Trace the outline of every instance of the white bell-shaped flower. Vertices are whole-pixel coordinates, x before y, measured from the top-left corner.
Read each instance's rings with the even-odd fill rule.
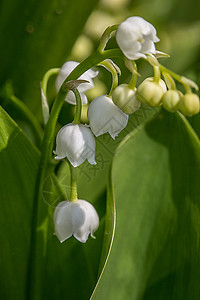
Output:
[[[76,201],[63,201],[58,204],[54,212],[54,216],[55,234],[61,243],[73,235],[77,240],[83,243],[87,241],[89,234],[94,238],[93,234],[97,229],[99,225],[99,218],[97,213],[94,207],[88,202],[84,200],[78,200]]]
[[[94,99],[90,104],[88,110],[88,118],[90,122],[90,127],[96,137],[101,135],[107,132],[110,134],[113,139],[125,128],[128,122],[128,115],[126,114],[114,104],[111,98],[105,95],[103,95]]]
[[[61,128],[58,133],[56,139],[56,150],[53,152],[57,155],[54,159],[62,159],[67,157],[71,164],[76,167],[83,163],[87,159],[90,164],[94,165],[96,164],[95,157],[95,148],[96,144],[95,139],[90,129],[86,125],[82,125],[74,124],[70,123]]]
[[[94,84],[92,79],[96,77],[98,75],[98,71],[95,71],[91,69],[89,69],[78,78],[80,80],[85,80],[89,82],[85,83],[82,83],[78,88],[79,93],[80,93],[82,104],[87,104],[87,98],[85,94],[84,93],[88,90],[94,87]],[[57,91],[58,92],[62,84],[67,77],[75,68],[79,63],[75,61],[68,61],[62,66],[57,77],[55,82],[55,86]],[[69,91],[66,96],[65,101],[66,101],[71,104],[76,105],[76,99],[74,93],[71,91]]]
[[[126,57],[131,60],[136,60],[142,57],[146,59],[146,54],[156,54],[156,51],[154,43],[159,41],[159,38],[157,36],[156,30],[153,25],[142,18],[133,16],[127,19],[119,25],[116,34],[116,40],[120,48]]]

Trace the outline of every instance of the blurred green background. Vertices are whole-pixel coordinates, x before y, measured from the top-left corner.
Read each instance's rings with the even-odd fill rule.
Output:
[[[101,35],[107,26],[119,23],[130,16],[138,15],[149,21],[156,27],[160,41],[157,45],[157,49],[168,53],[172,58],[159,60],[167,67],[196,81],[200,86],[200,2],[196,0],[189,1],[171,0],[100,0],[0,0],[0,55],[1,59],[0,76],[0,104],[17,123],[29,138],[40,148],[40,141],[43,127],[40,94],[40,81],[48,68],[59,67],[68,59],[81,61],[96,49]],[[137,228],[143,225],[143,214],[147,222],[143,232],[145,242],[154,237],[151,245],[143,250],[153,264],[152,271],[153,277],[149,279],[150,289],[146,291],[145,299],[155,299],[154,286],[157,290],[157,280],[160,261],[168,263],[175,258],[179,269],[180,245],[186,244],[190,235],[190,218],[182,213],[188,204],[186,200],[182,211],[182,193],[181,182],[188,179],[185,189],[190,191],[190,183],[194,184],[197,192],[198,170],[194,181],[192,178],[192,166],[199,163],[198,148],[191,137],[192,133],[188,125],[173,117],[165,114],[163,119],[157,120],[149,132],[136,135],[137,144],[134,143],[135,136],[125,148],[125,157],[121,152],[117,157],[114,166],[113,177],[117,187],[116,191],[118,198],[124,196],[124,190],[128,190],[127,205],[120,207],[121,201],[117,199],[119,218],[122,224],[120,233],[117,238],[117,247],[112,258],[111,272],[107,276],[112,279],[113,265],[122,270],[118,278],[123,279],[125,269],[128,275],[124,280],[125,286],[132,273],[130,261],[135,240],[129,245],[132,228],[136,228],[135,234],[137,240]],[[112,141],[107,135],[100,137],[97,142],[97,167],[92,169],[86,162],[78,170],[79,192],[82,198],[92,202],[100,213],[101,223],[96,242],[90,240],[83,246],[72,238],[61,247],[52,236],[53,230],[51,221],[48,237],[48,253],[44,262],[46,275],[43,286],[44,298],[58,299],[63,295],[69,295],[69,300],[87,300],[96,283],[103,241],[106,194],[106,182],[111,161],[115,150],[127,133],[148,119],[146,118],[155,112],[150,109],[145,115],[138,114],[130,118],[129,125],[116,141]],[[30,222],[32,198],[39,157],[39,153],[6,116],[2,113],[2,144],[7,149],[0,153],[1,178],[0,182],[2,206],[1,213],[1,228],[5,228],[7,220],[10,225],[5,231],[1,230],[0,239],[7,242],[5,249],[1,248],[0,255],[2,287],[1,289],[4,299],[23,299],[24,284],[26,273],[26,259],[28,254]],[[180,228],[167,243],[169,257],[165,258],[165,247],[154,267],[154,260],[157,254],[155,248],[166,229],[162,222],[162,218],[166,217],[165,208],[171,200],[171,184],[181,223]],[[152,208],[151,197],[158,190],[154,199],[155,211],[160,209],[160,199],[163,192],[162,186],[157,188],[162,177],[164,187],[167,191],[163,203],[161,218],[161,231],[154,235],[154,229],[148,231],[153,217],[148,215]],[[111,75],[100,67],[99,79],[95,79],[95,89],[88,92],[89,99],[107,92],[111,82]],[[139,186],[138,181],[145,179],[145,185],[140,187],[135,195],[137,201],[130,202],[135,213],[136,226],[131,222],[128,232],[123,226],[130,211],[128,201],[132,201],[133,188]],[[65,103],[59,119],[60,125],[65,124],[71,120],[72,109]],[[142,61],[138,61],[138,66],[143,78],[152,74],[152,68]],[[58,172],[60,182],[68,185],[69,169],[64,165]],[[128,81],[130,75],[121,60],[115,60],[122,70],[120,82]],[[56,94],[54,84],[55,78],[51,78],[48,89],[50,106]],[[200,134],[200,115],[188,119],[199,136]],[[121,258],[121,266],[116,263],[121,245],[122,252],[130,248],[128,260]],[[187,146],[181,157],[175,152],[177,137],[180,137],[180,145],[184,148],[186,139]],[[193,250],[195,259],[189,269],[195,275],[198,258],[197,247]],[[159,172],[155,184],[151,187],[151,172],[157,165]],[[194,222],[198,229],[198,214],[195,201],[191,210],[194,214]],[[164,280],[161,296],[166,290],[165,282],[170,286],[175,274]],[[136,271],[146,267],[137,248],[135,254],[141,264]],[[170,179],[171,173],[180,185],[177,192]],[[180,269],[177,278],[179,288],[185,280],[180,279],[185,270]],[[182,162],[186,159],[189,179],[183,176],[184,167]],[[133,168],[126,159],[131,151],[133,166],[137,165],[138,169]],[[178,163],[179,169],[172,168],[168,160],[168,154],[172,155],[171,165]],[[111,39],[107,48],[116,46],[116,41]],[[196,242],[196,230],[188,241]],[[117,174],[118,169],[123,170],[123,181]],[[110,288],[110,281],[105,279],[105,290]],[[138,159],[139,153],[145,153],[145,160]],[[146,163],[149,167],[149,173],[142,172]],[[167,142],[163,141],[163,130],[167,132]],[[186,245],[184,254],[190,263],[187,253],[189,247]],[[182,235],[185,225],[188,229],[187,236]],[[190,299],[190,291],[194,289],[191,281],[191,286],[186,299]],[[120,234],[124,237],[125,249],[121,243]],[[182,288],[178,298],[173,294],[174,299],[186,300],[181,298]],[[22,227],[24,231],[17,236],[16,231]],[[145,210],[142,200],[144,194],[144,203],[150,208]],[[146,145],[151,149],[150,154],[146,152]],[[157,158],[160,154],[162,158],[162,165]],[[167,177],[163,179],[162,174],[163,168]],[[104,300],[100,294],[98,294],[97,299]],[[6,145],[8,136],[11,142]],[[75,287],[77,279],[79,289]],[[7,177],[2,170],[7,170]],[[174,124],[178,126],[174,132]],[[149,187],[153,189],[149,195]],[[176,243],[176,237],[181,239]],[[140,281],[137,289],[141,288]],[[161,127],[162,132],[156,130]],[[190,152],[193,156],[190,161]],[[129,285],[132,289],[132,280]],[[12,220],[16,221],[15,227]],[[16,203],[12,202],[15,197]],[[24,198],[27,202],[25,207]]]

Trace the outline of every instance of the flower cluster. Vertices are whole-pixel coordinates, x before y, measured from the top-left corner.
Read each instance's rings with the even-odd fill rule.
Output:
[[[85,92],[94,87],[93,79],[98,75],[98,71],[89,69],[78,78],[81,84],[76,88],[77,92],[73,89],[69,89],[64,100],[73,105],[76,105],[79,116],[71,123],[66,125],[59,130],[56,139],[55,160],[67,158],[70,164],[75,168],[79,166],[86,160],[92,165],[96,165],[95,156],[95,138],[106,133],[110,134],[111,138],[115,139],[122,130],[127,126],[129,115],[134,113],[140,108],[141,104],[148,105],[154,107],[163,105],[164,108],[170,112],[179,111],[188,117],[198,113],[200,108],[198,95],[192,92],[192,88],[198,88],[194,82],[167,69],[158,62],[157,57],[162,56],[168,56],[164,53],[156,50],[155,45],[159,40],[156,30],[153,25],[140,17],[130,17],[119,25],[110,27],[103,35],[98,49],[99,53],[103,52],[112,30],[116,30],[116,39],[121,55],[125,58],[125,63],[132,75],[129,83],[125,83],[118,85],[118,74],[121,72],[111,59],[104,60],[98,64],[105,67],[111,72],[113,80],[111,89],[108,95],[102,95],[92,100],[88,107],[87,114],[90,125],[80,124],[80,114],[81,106],[87,104],[88,100]],[[99,224],[98,216],[93,206],[85,200],[80,200],[76,197],[73,199],[61,202],[56,208],[54,213],[55,233],[61,242],[73,235],[78,240],[82,242],[86,242],[88,235],[96,230]],[[154,76],[144,79],[142,83],[137,87],[136,86],[138,75],[136,61],[141,58],[145,60],[154,68]],[[55,83],[57,91],[61,88],[66,79],[80,63],[73,61],[68,61],[61,67]],[[185,94],[177,90],[175,81],[181,83],[186,90]]]
[[[199,113],[200,107],[199,96],[194,93],[190,91],[183,95],[183,93],[175,88],[171,89],[172,88],[167,89],[165,82],[161,79],[158,81],[154,80],[154,78],[146,78],[141,84],[138,88],[136,96],[138,100],[145,104],[149,105],[153,107],[163,105],[164,108],[170,112],[174,112],[179,111],[186,116],[192,116]]]

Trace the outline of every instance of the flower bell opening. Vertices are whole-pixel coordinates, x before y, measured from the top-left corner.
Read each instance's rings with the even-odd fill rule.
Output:
[[[69,160],[73,167],[77,167],[81,164],[87,159],[90,164],[94,165],[96,164],[95,157],[95,150],[96,144],[95,139],[90,129],[85,125],[79,124],[81,125],[70,123],[61,128],[57,135],[56,140],[56,149],[53,153],[57,156],[54,158],[58,160],[67,157],[68,161]]]
[[[94,207],[88,201],[78,199],[78,200],[73,202],[68,200],[60,202],[55,209],[54,214],[54,218],[55,234],[61,243],[73,235],[79,242],[85,243],[90,235],[94,238],[93,234],[99,226],[99,218],[97,213]]]
[[[127,126],[128,120],[128,115],[126,114],[113,103],[112,99],[104,95],[98,97],[91,102],[88,109],[88,118],[90,122],[90,127],[96,137],[97,137],[107,132],[110,134],[113,139]]]

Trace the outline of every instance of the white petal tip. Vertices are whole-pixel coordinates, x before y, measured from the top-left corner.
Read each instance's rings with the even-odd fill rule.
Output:
[[[88,237],[85,239],[79,237],[75,235],[74,236],[78,241],[82,243],[86,243],[88,239]]]
[[[61,244],[65,241],[71,237],[72,236],[65,237],[67,238],[59,238],[56,234],[55,232],[54,234],[57,238]]]
[[[88,160],[88,162],[92,165],[96,165],[98,163],[94,160]]]
[[[119,135],[117,134],[112,134],[110,133],[111,138],[114,140],[115,140],[115,138]]]
[[[57,156],[53,159],[58,160],[60,160],[64,158],[64,157]]]
[[[72,162],[74,163],[70,162],[71,164],[74,168],[78,167],[81,163],[76,163]]]

